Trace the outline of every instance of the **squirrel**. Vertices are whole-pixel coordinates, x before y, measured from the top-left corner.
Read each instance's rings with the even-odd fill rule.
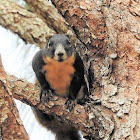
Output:
[[[63,34],[56,34],[51,37],[45,47],[37,52],[34,57],[32,62],[32,66],[36,76],[41,88],[40,99],[44,98],[45,96],[45,102],[49,102],[49,101],[53,95],[54,94],[66,98],[66,103],[65,101],[66,108],[70,110],[71,111],[77,103],[81,104],[85,103],[85,98],[88,94],[88,87],[85,81],[84,74],[84,65],[82,60],[78,53],[74,48],[68,36]],[[53,116],[49,114],[45,114],[39,110],[38,111],[35,107],[34,109],[34,113],[38,121],[45,127],[49,130],[56,134],[56,140],[80,140],[80,136],[77,129],[71,125],[67,124],[68,123],[61,122]]]

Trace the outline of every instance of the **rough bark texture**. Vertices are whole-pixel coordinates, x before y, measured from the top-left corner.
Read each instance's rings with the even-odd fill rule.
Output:
[[[133,140],[140,139],[140,119],[140,78],[140,37],[140,1],[128,0],[123,1],[117,0],[112,1],[104,0],[106,1],[96,0],[84,0],[80,1],[74,0],[68,1],[70,0],[60,1],[56,0],[52,0],[53,2],[65,18],[69,24],[73,27],[76,33],[82,42],[88,46],[88,49],[96,55],[93,56],[89,54],[90,62],[90,72],[92,85],[94,89],[93,98],[97,97],[101,101],[101,105],[111,110],[113,114],[115,121],[115,128],[112,137],[116,140],[129,139]],[[102,45],[100,45],[100,41]]]
[[[104,7],[103,12],[104,10],[104,14],[106,17],[106,22],[107,30],[109,37],[107,40],[108,46],[113,47],[117,54],[117,59],[113,60],[112,67],[113,65],[112,74],[114,77],[114,83],[116,90],[116,95],[109,98],[105,101],[104,99],[104,105],[109,108],[111,108],[112,111],[116,113],[115,117],[116,125],[116,130],[114,136],[115,139],[129,139],[133,140],[140,139],[140,122],[139,124],[140,118],[140,63],[140,58],[139,60],[140,52],[140,23],[140,17],[137,13],[140,8],[139,2],[128,0],[122,1],[124,2],[116,1],[110,3],[110,7]],[[108,93],[106,90],[108,84],[104,84],[104,94]],[[111,91],[113,88],[109,90]]]
[[[108,110],[99,105],[93,105],[93,103],[87,103],[85,106],[77,105],[76,106],[72,112],[70,112],[66,109],[64,105],[65,104],[65,100],[66,99],[55,96],[52,99],[48,104],[44,103],[40,103],[39,96],[40,92],[40,88],[24,80],[18,79],[17,78],[13,76],[7,75],[7,77],[8,85],[6,85],[6,89],[7,87],[11,93],[13,93],[14,98],[15,98],[31,106],[36,107],[40,110],[44,111],[43,112],[51,114],[60,119],[63,121],[66,121],[72,124],[77,128],[84,132],[87,135],[91,135],[89,136],[93,137],[98,140],[104,137],[107,138],[111,138],[111,132],[112,134],[114,128],[114,124],[111,112]],[[0,79],[3,83],[3,79],[2,76],[0,76]]]
[[[42,19],[41,19],[35,14],[31,12],[30,12],[23,8],[19,6],[15,3],[11,1],[3,0],[1,1],[0,2],[0,24],[4,27],[11,30],[12,32],[16,33],[23,39],[32,44],[36,44],[37,46],[44,47],[45,43],[46,44],[48,37],[56,33],[55,32],[55,31],[49,28]]]
[[[46,23],[58,33],[60,34],[65,33],[65,35],[68,31],[69,30],[66,21],[65,23],[65,19],[59,14],[57,9],[47,0],[43,1],[45,0],[25,0],[30,7],[32,11],[33,11],[39,15]]]
[[[92,51],[95,52],[98,50],[103,48],[103,41],[106,37],[105,23],[104,18],[102,14],[101,8],[102,1],[86,0],[76,1],[78,0],[64,0],[66,1],[60,0],[62,1],[56,0],[52,0],[52,1],[65,18],[69,24],[70,25],[71,25],[74,30],[76,34],[84,44],[86,44],[88,48],[92,47],[93,48]]]
[[[64,121],[68,121],[73,124],[88,135],[96,139],[133,140],[140,140],[140,69],[140,6],[140,2],[137,0],[116,0],[112,1],[108,0],[60,0],[52,0],[52,1],[70,25],[74,30],[77,36],[86,47],[81,49],[80,45],[77,46],[81,53],[86,55],[84,59],[85,64],[90,76],[89,80],[91,87],[92,95],[91,95],[88,103],[84,106],[77,105],[71,113],[68,113],[64,106],[64,99],[55,96],[53,100],[46,105],[39,103],[39,88],[24,81],[14,78],[8,76],[9,82],[10,82],[9,87],[14,94],[15,98],[17,98],[48,113],[50,112]],[[69,28],[64,28],[68,25],[64,23],[63,18],[55,18],[53,24],[53,18],[51,10],[44,9],[46,7],[50,8],[48,3],[41,0],[26,0],[30,5],[41,17],[49,26],[54,25],[54,30],[58,33],[65,33]],[[63,27],[59,31],[59,22],[62,22]],[[44,18],[48,19],[47,22]],[[5,17],[8,15],[2,15]],[[42,5],[43,8],[39,7]],[[45,4],[45,6],[41,4]]]
[[[29,140],[28,136],[23,126],[18,113],[16,106],[14,102],[12,93],[9,90],[7,86],[7,81],[5,73],[3,70],[1,63],[1,59],[0,61],[0,139],[7,140],[14,140],[18,139],[23,140]]]

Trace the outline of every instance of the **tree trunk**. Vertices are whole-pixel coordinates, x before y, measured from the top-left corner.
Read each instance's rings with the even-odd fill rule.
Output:
[[[115,123],[115,127],[113,135],[113,139],[140,139],[140,102],[140,40],[140,11],[140,2],[135,0],[128,0],[122,1],[118,0],[112,1],[104,1],[96,0],[98,1],[88,0],[76,1],[62,0],[60,1],[56,0],[52,0],[55,5],[65,18],[69,24],[74,28],[76,33],[80,39],[87,46],[89,46],[90,51],[95,52],[95,55],[90,57],[93,61],[90,61],[91,65],[90,71],[94,76],[91,82],[93,82],[94,92],[92,92],[94,99],[97,95],[101,101],[101,105],[111,110],[114,117]],[[98,42],[103,42],[103,48]],[[86,41],[90,38],[90,42]]]
[[[45,2],[41,0],[27,1],[35,12],[37,12],[41,19],[54,29],[53,33],[65,33],[69,30],[73,29],[72,34],[75,32],[76,36],[80,39],[79,44],[82,44],[82,50],[80,45],[76,46],[84,56],[83,59],[89,75],[89,81],[92,94],[91,95],[89,101],[84,107],[79,105],[77,105],[72,113],[68,113],[63,104],[65,99],[55,97],[56,100],[50,102],[46,105],[40,104],[38,99],[35,98],[30,98],[32,92],[36,92],[35,96],[38,96],[36,91],[31,91],[30,84],[23,81],[17,81],[18,86],[12,89],[12,92],[17,94],[15,97],[33,106],[35,105],[40,109],[48,113],[50,112],[57,117],[59,116],[63,121],[67,120],[74,124],[78,128],[84,132],[89,136],[96,139],[132,140],[136,140],[140,139],[140,69],[140,21],[140,2],[137,0],[127,0],[123,1],[117,0],[111,1],[107,0],[103,1],[99,0],[83,0],[79,1],[61,0],[62,1],[52,0],[52,1],[66,20],[68,24],[61,18],[56,19],[52,12],[46,10],[49,6],[48,2]],[[24,96],[19,94],[18,87],[25,90]],[[57,10],[51,5],[51,7],[56,14]],[[21,37],[28,41],[26,35]],[[6,3],[6,0],[4,0],[0,4]],[[42,4],[45,5],[42,9],[40,8]],[[0,24],[6,23],[6,20],[1,20],[4,22]],[[3,19],[7,15],[3,14]],[[31,34],[36,35],[36,31]],[[23,86],[24,82],[28,86]],[[1,4],[0,8],[4,9]],[[33,89],[37,89],[32,85]],[[5,26],[10,29],[10,26]],[[61,28],[62,25],[65,28]],[[33,99],[33,102],[29,100]],[[58,113],[58,107],[60,111]],[[35,42],[31,42],[36,44]]]
[[[100,48],[101,50],[103,44],[103,40],[107,37],[105,25],[105,20],[102,13],[102,1],[84,0],[80,1],[74,0],[71,1],[67,0],[60,0],[62,1],[56,0],[52,0],[52,1],[56,6],[61,13],[65,18],[69,24],[74,30],[76,34],[80,39],[88,48],[92,47],[92,51],[96,51]]]

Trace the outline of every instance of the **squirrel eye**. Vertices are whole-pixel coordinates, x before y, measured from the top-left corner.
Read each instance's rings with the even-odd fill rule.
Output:
[[[48,42],[48,49],[52,46],[52,42]]]
[[[69,47],[71,47],[71,43],[70,40],[67,40],[67,45],[68,43]]]

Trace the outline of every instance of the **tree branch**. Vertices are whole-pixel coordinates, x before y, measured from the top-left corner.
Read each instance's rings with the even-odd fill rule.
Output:
[[[14,102],[13,97],[11,93],[7,87],[8,87],[8,85],[5,73],[2,66],[2,65],[0,60],[0,139],[16,139],[29,140],[28,136],[23,126],[18,113],[16,106]],[[0,59],[1,61],[1,57]]]
[[[24,80],[18,79],[15,77],[10,75],[6,75],[7,83],[8,83],[6,86],[13,95],[14,97],[15,98],[33,107],[35,107],[44,112],[48,114],[51,114],[57,117],[63,121],[66,121],[74,125],[74,126],[82,131],[88,135],[92,136],[93,137],[98,140],[102,138],[103,137],[109,137],[112,132],[114,128],[114,123],[112,120],[112,114],[107,111],[102,111],[101,113],[102,107],[99,105],[96,106],[90,103],[88,103],[84,106],[78,105],[70,112],[66,109],[64,105],[65,103],[65,99],[60,97],[54,96],[51,101],[47,104],[46,103],[44,104],[40,102],[39,98],[40,88]],[[3,81],[3,77],[1,76],[0,75],[0,80]],[[3,67],[0,67],[0,68],[3,72]]]
[[[1,1],[0,2],[0,25],[1,25],[6,28],[11,30],[12,32],[16,33],[22,38],[30,43],[35,44],[38,46],[42,47],[46,44],[47,40],[46,39],[51,35],[55,34],[55,31],[51,29],[35,14],[34,14],[19,6],[15,3],[11,1],[3,0]]]
[[[58,10],[54,7],[52,3],[51,3],[47,0],[43,1],[45,0],[32,0],[34,1],[28,0],[23,0],[27,2],[27,3],[30,7],[33,12],[37,13],[40,17],[41,18],[52,28],[58,33],[61,34],[65,34],[67,33],[69,29],[65,20],[58,12]]]

